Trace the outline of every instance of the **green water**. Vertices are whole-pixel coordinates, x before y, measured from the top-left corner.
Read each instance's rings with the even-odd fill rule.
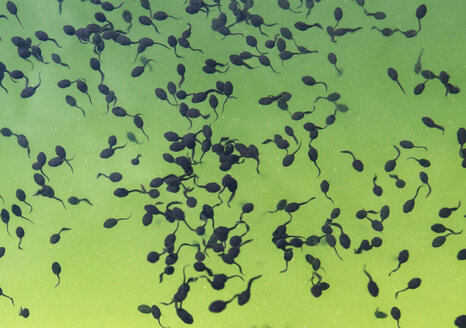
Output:
[[[58,2],[53,0],[31,1],[17,0],[18,15],[25,29],[7,12],[4,0],[0,3],[0,14],[7,14],[8,20],[0,19],[0,59],[9,70],[21,69],[35,86],[41,73],[42,84],[31,98],[20,98],[24,80],[13,83],[7,75],[2,82],[9,92],[0,91],[0,125],[28,138],[32,157],[11,138],[0,137],[0,192],[10,213],[9,236],[1,222],[0,244],[7,251],[0,261],[0,287],[16,304],[0,296],[0,328],[104,327],[155,327],[158,322],[149,314],[139,313],[137,307],[144,304],[160,306],[163,326],[187,327],[177,316],[173,306],[159,304],[170,301],[182,280],[182,267],[188,263],[187,276],[199,276],[192,267],[195,249],[182,249],[174,274],[159,284],[164,258],[154,265],[145,260],[150,251],[162,252],[165,236],[176,228],[158,215],[147,228],[141,222],[145,204],[185,200],[182,194],[167,193],[162,186],[157,201],[135,192],[122,199],[112,195],[117,186],[136,190],[142,183],[148,190],[151,179],[184,172],[161,158],[170,145],[163,136],[168,130],[184,135],[190,125],[173,106],[155,97],[154,88],[166,88],[168,81],[180,81],[175,69],[180,62],[186,66],[186,80],[181,87],[189,93],[213,89],[217,80],[233,82],[235,99],[229,99],[217,122],[207,102],[189,105],[212,117],[195,119],[191,132],[198,132],[204,124],[211,124],[214,144],[223,136],[260,148],[260,175],[252,158],[226,172],[219,171],[218,156],[211,151],[203,157],[204,164],[193,166],[201,184],[220,181],[227,172],[239,181],[236,195],[229,208],[224,204],[215,209],[215,224],[230,227],[238,220],[243,204],[253,202],[255,211],[243,216],[251,229],[245,238],[254,241],[243,246],[237,261],[243,268],[244,280],[230,279],[222,291],[214,291],[204,278],[192,283],[189,294],[182,306],[194,316],[193,327],[397,327],[389,312],[394,305],[401,310],[400,327],[454,327],[455,318],[466,313],[466,266],[455,256],[465,245],[464,234],[450,236],[441,248],[432,248],[431,243],[437,235],[429,227],[438,222],[457,232],[465,228],[464,206],[445,219],[439,218],[438,210],[466,202],[466,170],[462,168],[456,132],[466,125],[465,91],[445,97],[445,87],[437,80],[428,82],[422,95],[414,96],[413,87],[425,80],[413,70],[422,47],[422,69],[448,72],[452,84],[464,89],[466,82],[464,55],[466,35],[465,3],[459,0],[425,1],[428,11],[418,35],[409,39],[398,33],[385,38],[371,26],[417,30],[416,10],[421,1],[367,1],[367,11],[384,11],[388,18],[378,21],[363,14],[362,8],[352,1],[320,1],[306,20],[305,13],[294,14],[279,8],[275,0],[256,0],[251,12],[278,26],[262,27],[268,38],[243,22],[230,30],[257,37],[259,50],[265,51],[264,42],[287,26],[298,44],[319,53],[298,55],[281,64],[277,49],[266,50],[277,75],[254,59],[247,60],[255,69],[231,65],[226,74],[205,75],[201,70],[207,57],[227,64],[229,55],[247,51],[258,53],[246,45],[243,36],[223,37],[211,29],[211,20],[219,15],[214,7],[206,20],[205,14],[187,15],[183,1],[150,1],[153,12],[162,10],[181,19],[156,22],[161,34],[137,22],[138,15],[149,15],[137,1],[126,1],[122,8],[104,13],[117,29],[126,30],[128,25],[120,18],[124,9],[133,13],[133,27],[128,36],[133,41],[145,36],[166,45],[168,34],[178,36],[192,23],[191,45],[205,54],[177,47],[182,59],[174,57],[173,50],[154,45],[141,55],[156,61],[139,77],[131,78],[137,46],[123,47],[109,39],[101,56],[105,82],[116,94],[119,105],[131,114],[142,113],[149,143],[130,119],[107,114],[104,96],[97,91],[101,76],[89,67],[93,47],[63,33],[62,27],[68,23],[76,28],[95,22],[93,14],[103,9],[87,2],[64,0],[62,14],[58,16]],[[281,199],[300,203],[315,195],[315,199],[293,214],[293,221],[287,226],[289,235],[308,236],[321,233],[320,228],[336,206],[342,210],[336,221],[352,239],[351,249],[346,250],[336,243],[342,262],[327,244],[295,250],[286,273],[283,253],[271,241],[274,229],[288,220],[286,212],[268,214]],[[320,177],[307,155],[309,137],[302,127],[306,121],[322,126],[336,106],[324,100],[316,102],[316,111],[297,122],[275,105],[259,106],[259,98],[287,91],[293,96],[288,103],[291,112],[311,110],[315,97],[328,95],[322,85],[305,86],[300,79],[307,74],[327,83],[330,92],[338,92],[350,111],[336,114],[336,123],[321,131],[312,144],[319,152]],[[38,190],[31,166],[40,150],[51,159],[56,145],[65,147],[75,173],[65,164],[58,167],[43,166],[57,197],[65,201],[71,196],[89,199],[93,204],[66,205],[67,211],[56,200],[32,195]],[[46,62],[55,51],[71,69],[54,64],[44,64],[31,57],[34,66],[18,57],[11,36],[31,37],[33,45],[39,44],[33,33],[43,29],[63,47],[59,49],[50,41],[39,45]],[[262,142],[278,133],[290,141],[290,152],[296,150],[295,142],[284,133],[284,125],[292,126],[302,145],[291,167],[282,167],[284,151]],[[190,226],[198,227],[202,204],[217,204],[217,196],[197,187],[191,194],[199,203],[194,209],[181,204]],[[324,270],[317,271],[330,286],[318,299],[310,294],[312,269],[303,257],[308,253],[321,259]],[[385,162],[397,156],[393,146],[405,139],[429,149],[402,149],[394,173],[406,181],[406,187],[400,190],[384,170]],[[221,313],[209,313],[210,302],[229,299],[246,288],[249,278],[263,275],[253,283],[249,303],[240,307],[235,300]],[[372,231],[369,221],[354,218],[359,209],[378,211],[385,204],[392,210],[382,232]],[[333,44],[324,29],[334,23],[333,10],[339,5],[345,13],[338,27],[364,27],[359,31],[340,37]],[[98,158],[110,135],[118,137],[118,146],[127,142],[126,133],[132,131],[142,144],[129,143],[109,159]],[[428,199],[426,186],[420,189],[413,211],[405,215],[402,205],[417,192],[420,170],[427,172],[432,191]],[[238,267],[226,265],[211,249],[205,262],[215,273],[238,274]],[[67,89],[57,88],[58,80],[85,78],[94,106],[74,85]],[[383,239],[382,246],[357,255],[353,251],[364,238],[370,240],[377,235]],[[182,243],[202,242],[202,238],[181,225],[177,234],[176,248]],[[381,290],[376,299],[368,293],[364,264]],[[300,32],[293,26],[296,21],[319,22],[324,28]],[[410,260],[389,278],[388,273],[397,266],[398,252],[408,248]],[[339,153],[349,149],[365,164],[361,174],[352,168],[350,156]],[[421,287],[394,296],[414,276],[422,279]],[[96,174],[121,171],[124,180],[114,184]],[[11,204],[20,204],[24,215],[35,222],[35,226],[11,214]],[[445,133],[424,126],[420,118],[426,116],[445,127]],[[15,191],[21,187],[34,209],[29,215],[28,207],[16,199]],[[395,68],[407,95],[387,76],[387,67]],[[132,215],[110,230],[102,227],[104,220]],[[72,229],[62,233],[60,243],[51,245],[48,238],[64,226]],[[73,95],[87,116],[65,103],[65,95]],[[330,184],[329,196],[335,201],[334,205],[321,193],[320,184],[325,178]],[[50,267],[55,260],[62,265],[60,286]],[[327,59],[328,52],[336,53],[341,77]],[[379,198],[372,191],[374,173],[384,192]],[[22,225],[26,234],[19,250],[15,229]],[[424,169],[409,156],[429,159],[433,165]],[[230,23],[235,22],[226,1],[220,1]],[[18,316],[20,306],[31,310],[28,319]],[[374,317],[376,308],[389,314],[384,320]],[[138,167],[130,163],[137,153],[142,155]],[[292,41],[287,41],[287,49],[296,50]],[[212,233],[209,223],[205,240]],[[300,3],[292,0],[292,9]],[[185,150],[173,156],[187,155]],[[226,97],[219,95],[220,105]]]

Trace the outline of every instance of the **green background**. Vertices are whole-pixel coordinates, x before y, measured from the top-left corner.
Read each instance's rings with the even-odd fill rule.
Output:
[[[422,47],[422,68],[450,73],[452,84],[465,87],[466,4],[462,0],[424,1],[428,9],[420,34],[411,40],[398,33],[387,39],[369,28],[373,25],[405,30],[418,27],[415,12],[421,1],[367,1],[368,11],[384,11],[388,17],[380,22],[364,15],[354,1],[323,1],[315,6],[307,22],[334,25],[333,10],[339,5],[345,13],[339,27],[364,27],[331,43],[325,30],[297,31],[292,24],[305,20],[304,13],[296,14],[279,9],[275,1],[256,1],[251,11],[279,25],[263,29],[271,38],[282,25],[291,28],[297,43],[320,53],[292,57],[283,67],[274,48],[269,57],[279,75],[264,67],[251,70],[233,65],[226,74],[205,75],[201,69],[207,57],[226,63],[230,54],[249,50],[241,36],[222,38],[209,26],[218,13],[213,9],[207,20],[204,14],[187,15],[182,1],[151,1],[153,11],[161,10],[183,19],[158,23],[161,34],[137,22],[137,15],[147,15],[137,1],[128,1],[122,6],[132,12],[134,25],[129,37],[134,41],[145,35],[165,44],[169,34],[178,36],[192,23],[191,46],[204,50],[204,54],[178,48],[184,59],[175,58],[172,51],[154,45],[143,54],[157,62],[139,78],[130,77],[137,46],[122,47],[108,40],[101,59],[106,83],[118,96],[118,104],[131,114],[142,113],[149,143],[129,119],[106,115],[104,98],[96,89],[100,76],[88,67],[93,48],[63,34],[62,28],[66,23],[80,28],[93,21],[93,14],[102,9],[87,2],[63,1],[63,15],[58,15],[58,2],[53,0],[17,1],[18,15],[26,29],[22,29],[13,16],[0,21],[0,58],[9,70],[21,69],[35,86],[40,71],[43,83],[31,99],[19,98],[24,81],[15,84],[7,77],[2,81],[10,93],[0,90],[0,125],[27,136],[32,151],[30,160],[14,138],[0,138],[0,191],[8,210],[16,203],[15,190],[22,187],[34,209],[29,216],[37,225],[32,225],[11,215],[9,238],[2,223],[0,245],[8,249],[0,262],[0,288],[16,301],[14,309],[6,298],[0,298],[0,327],[154,327],[156,320],[137,311],[138,304],[158,304],[164,315],[161,320],[165,326],[184,327],[173,309],[159,304],[170,300],[182,280],[181,267],[193,262],[194,250],[182,250],[176,273],[159,284],[157,279],[165,264],[146,262],[147,252],[162,250],[164,237],[175,228],[158,217],[149,228],[142,225],[143,206],[152,200],[134,193],[123,199],[112,196],[116,186],[132,189],[177,170],[160,159],[169,145],[162,135],[169,130],[184,134],[189,125],[173,107],[155,97],[153,89],[179,79],[175,68],[180,61],[188,68],[183,89],[192,93],[213,88],[217,80],[233,82],[235,99],[228,100],[221,118],[212,124],[214,142],[224,135],[259,147],[261,163],[259,176],[251,159],[229,171],[240,186],[230,209],[225,206],[216,209],[215,218],[220,225],[233,226],[245,202],[255,203],[255,210],[246,217],[253,242],[244,246],[238,259],[247,280],[259,274],[263,277],[253,283],[251,301],[241,308],[233,301],[222,314],[208,312],[210,301],[226,299],[246,288],[246,281],[231,279],[223,291],[213,291],[203,278],[193,285],[184,306],[194,317],[194,327],[396,327],[390,316],[384,320],[373,317],[377,307],[389,314],[392,305],[401,308],[401,327],[453,327],[454,318],[466,312],[466,266],[455,258],[458,251],[465,246],[464,235],[450,236],[444,246],[433,250],[431,225],[440,222],[456,231],[464,229],[464,207],[445,220],[438,217],[438,209],[466,202],[466,171],[461,166],[455,131],[466,125],[465,92],[445,98],[443,86],[436,80],[428,83],[422,96],[413,96],[413,87],[424,80],[412,70]],[[353,240],[351,250],[338,247],[343,263],[327,245],[296,250],[286,273],[279,273],[284,267],[283,254],[271,243],[271,232],[288,219],[285,214],[266,214],[281,199],[300,202],[314,195],[318,198],[298,211],[288,228],[289,234],[303,235],[320,234],[320,227],[336,205],[342,209],[338,221]],[[316,96],[325,95],[322,85],[307,87],[300,80],[306,74],[329,84],[329,92],[339,92],[350,111],[338,114],[335,124],[322,132],[312,145],[318,149],[321,177],[307,157],[307,134],[301,127],[307,120],[322,126],[334,107],[321,99],[315,112],[301,121],[292,121],[288,114],[273,106],[259,106],[258,98],[287,91],[294,95],[289,103],[291,112],[309,110]],[[65,164],[57,168],[44,167],[58,198],[88,197],[94,205],[67,206],[66,212],[55,200],[32,197],[37,189],[31,167],[39,150],[54,158],[54,146],[62,145],[73,159],[74,175]],[[61,50],[48,41],[40,46],[46,61],[56,51],[71,68],[34,61],[34,67],[18,57],[10,39],[14,35],[33,38],[35,30],[44,30],[61,44]],[[292,126],[303,145],[291,167],[285,168],[280,164],[284,153],[272,145],[260,145],[276,133],[284,135],[283,125]],[[395,156],[393,145],[404,139],[429,147],[428,153],[421,149],[403,150],[395,172],[407,182],[405,189],[398,189],[383,169],[385,162]],[[426,170],[433,190],[428,199],[422,187],[413,212],[404,215],[402,206],[420,184],[418,174],[421,167],[408,156],[428,158],[433,164]],[[312,269],[303,258],[309,253],[320,258],[325,271],[320,273],[331,286],[318,300],[310,294]],[[392,211],[382,234],[372,231],[369,222],[356,220],[355,213],[361,208],[378,210],[387,203]],[[224,174],[218,168],[218,156],[208,153],[203,166],[194,167],[202,183],[220,181]],[[126,132],[133,131],[143,144],[130,143],[106,161],[98,156],[112,133],[118,137],[118,146],[126,141]],[[198,226],[201,203],[215,204],[217,198],[198,189],[193,193],[200,203],[196,209],[185,209],[191,226]],[[86,78],[94,106],[74,87],[60,90],[55,83],[64,79]],[[383,246],[357,256],[353,251],[364,237],[369,240],[378,235],[383,238]],[[205,261],[214,271],[234,274],[238,271],[212,256]],[[266,38],[245,23],[232,27],[232,31],[256,35],[261,51]],[[347,148],[366,164],[363,174],[352,170],[350,157],[339,152]],[[381,288],[377,299],[368,294],[364,265]],[[411,259],[389,278],[387,273],[396,267],[398,252],[408,248]],[[98,172],[110,173],[119,170],[125,177],[117,185],[96,176]],[[421,288],[394,296],[413,277],[423,278]],[[403,95],[396,84],[387,77],[387,67],[396,68],[407,95]],[[105,219],[127,217],[131,212],[132,218],[109,230],[101,227]],[[420,123],[425,115],[446,128],[445,135]],[[326,59],[328,51],[336,54],[344,75],[339,76]],[[119,28],[126,29],[119,9],[105,15]],[[61,285],[55,289],[56,279],[50,268],[55,260],[62,264]],[[49,244],[49,236],[64,227],[71,228],[56,245]],[[336,200],[334,205],[321,194],[319,186],[323,178],[330,182],[329,196]],[[65,103],[65,94],[73,95],[88,117]],[[201,240],[182,226],[177,241]],[[26,229],[21,251],[14,232],[18,224]],[[385,189],[382,198],[372,194],[372,177]],[[166,202],[183,197],[162,192],[160,200]],[[31,310],[29,319],[18,316],[20,305]],[[213,120],[195,120],[194,132]],[[207,103],[193,105],[204,113],[212,113]],[[139,167],[129,162],[138,154],[142,154]],[[7,14],[3,0],[0,13]],[[187,276],[196,274],[191,267]]]

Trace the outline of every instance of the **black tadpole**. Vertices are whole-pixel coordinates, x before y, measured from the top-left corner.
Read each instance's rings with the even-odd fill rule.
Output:
[[[25,308],[21,307],[20,309],[19,316],[22,316],[24,318],[28,318],[30,314],[30,312],[28,308]]]
[[[56,283],[55,288],[59,285],[61,281],[60,279],[61,267],[59,263],[57,262],[53,262],[52,267],[52,272],[57,276],[58,280],[57,285]]]
[[[458,205],[455,207],[450,208],[446,207],[441,208],[439,211],[439,217],[443,218],[447,218],[455,211],[459,209],[461,205],[461,201],[459,201]]]
[[[412,211],[415,205],[415,200],[421,187],[425,186],[423,185],[422,185],[417,188],[414,198],[413,196],[413,198],[406,201],[403,206],[403,211],[404,213],[408,213]]]
[[[425,126],[429,128],[433,128],[438,129],[442,131],[442,135],[444,134],[445,130],[445,128],[444,127],[437,124],[430,118],[428,117],[422,117],[422,122]]]
[[[378,175],[374,175],[373,182],[373,192],[375,195],[380,197],[382,195],[383,191],[382,187],[376,184],[377,176]]]
[[[418,288],[421,284],[421,279],[419,278],[413,278],[408,282],[408,286],[404,289],[397,292],[396,291],[395,298],[397,298],[398,294],[409,289],[414,289]]]
[[[400,146],[405,149],[420,148],[422,148],[426,150],[427,151],[428,149],[424,146],[418,146],[414,145],[411,141],[407,140],[403,140],[399,142]]]
[[[10,1],[7,1],[6,6],[7,9],[10,14],[14,15],[21,26],[24,30],[24,27],[21,22],[17,14],[18,9],[14,2]]]
[[[78,197],[72,196],[67,199],[68,203],[72,205],[77,205],[82,201],[86,202],[87,203],[92,206],[93,205],[87,198],[79,199]]]
[[[128,217],[124,218],[114,219],[116,218],[110,218],[106,220],[103,224],[103,227],[108,229],[112,228],[117,225],[118,221],[125,220],[127,220],[131,218],[131,213]]]
[[[47,33],[41,30],[35,32],[35,35],[37,39],[44,42],[47,41],[51,41],[56,44],[56,45],[58,48],[62,48],[55,39],[49,37]]]
[[[35,93],[37,89],[41,84],[41,72],[39,72],[39,81],[37,85],[35,86],[27,86],[22,90],[20,94],[21,98],[28,98],[32,97]]]
[[[416,13],[416,17],[418,20],[418,28],[417,32],[419,32],[421,29],[421,19],[424,18],[427,12],[427,8],[426,5],[422,4],[417,8]]]
[[[398,79],[398,74],[396,70],[394,68],[390,67],[387,69],[387,73],[390,79],[396,82],[404,94],[406,95],[404,88],[403,88]]]
[[[329,62],[334,66],[338,73],[338,75],[340,75],[342,74],[342,70],[338,68],[336,64],[337,64],[337,58],[335,54],[331,52],[330,52],[327,57]]]
[[[395,272],[399,269],[402,264],[407,262],[409,258],[409,251],[405,249],[401,251],[398,256],[398,266],[393,270],[389,273],[389,276],[391,276],[391,274]]]
[[[364,272],[367,276],[369,279],[368,288],[369,292],[373,297],[377,297],[379,292],[378,286],[377,285],[372,279],[371,275],[366,271],[365,267],[363,268]]]
[[[393,145],[397,152],[397,156],[393,159],[386,162],[385,167],[384,167],[386,172],[390,172],[394,170],[396,166],[396,161],[399,157],[402,154],[397,146]]]
[[[394,320],[396,320],[398,328],[400,328],[399,324],[400,316],[401,318],[401,313],[398,307],[392,307],[391,311],[391,315]]]
[[[303,76],[302,79],[302,81],[305,85],[312,86],[319,84],[325,85],[324,86],[327,93],[328,88],[326,83],[324,82],[319,82],[315,80],[316,79],[311,76]]]
[[[25,192],[21,189],[17,189],[16,192],[16,196],[18,200],[24,203],[30,207],[30,209],[29,213],[31,213],[33,209],[33,208],[26,200],[26,196]]]
[[[353,159],[352,165],[355,170],[359,172],[361,172],[364,170],[364,166],[362,162],[363,161],[358,160],[351,151],[345,150],[339,152],[351,155]]]
[[[22,250],[21,245],[23,237],[25,236],[25,232],[23,228],[19,226],[18,226],[15,232],[16,232],[16,236],[19,238],[18,249]]]
[[[86,117],[86,115],[84,109],[77,105],[77,101],[76,100],[73,96],[69,95],[66,95],[65,98],[66,102],[69,106],[77,108],[81,110],[83,114],[84,117]]]
[[[328,181],[327,180],[323,180],[320,185],[320,188],[323,193],[324,193],[325,197],[331,201],[333,203],[334,203],[333,199],[328,196],[327,193],[329,190],[330,185]]]
[[[309,148],[308,155],[309,159],[312,161],[318,170],[318,174],[317,177],[319,177],[321,173],[321,170],[319,166],[317,165],[318,153],[317,149],[310,145],[309,144]]]
[[[22,211],[20,207],[18,205],[14,204],[11,207],[11,209],[12,213],[16,216],[24,219],[34,224],[34,222],[27,218],[22,215]]]
[[[70,231],[71,229],[72,228],[68,228],[64,227],[65,228],[61,228],[59,232],[55,234],[52,234],[50,238],[50,242],[51,244],[55,244],[59,242],[61,237],[60,234],[64,231]]]
[[[213,313],[219,313],[223,311],[229,303],[233,301],[237,296],[238,295],[234,295],[231,299],[227,301],[219,300],[213,301],[209,306],[209,311]]]
[[[234,296],[237,296],[238,305],[242,306],[242,305],[246,304],[249,300],[251,295],[250,291],[251,289],[252,283],[256,280],[262,277],[262,275],[259,275],[252,278],[248,281],[247,289],[241,293]]]

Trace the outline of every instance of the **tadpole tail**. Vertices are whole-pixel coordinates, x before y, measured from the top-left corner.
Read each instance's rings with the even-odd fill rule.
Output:
[[[396,145],[393,145],[397,152],[397,155],[395,159],[394,158],[395,161],[400,157],[401,153],[399,149]]]
[[[229,97],[227,96],[225,100],[222,105],[222,114],[224,111],[224,107]]]
[[[336,64],[334,65],[339,75],[342,75],[342,70],[338,68]]]
[[[55,43],[58,48],[62,48],[55,39],[48,39],[51,41]]]
[[[23,202],[30,207],[30,212],[28,213],[31,213],[33,209],[33,208],[28,202],[24,201]]]
[[[398,268],[396,268],[389,273],[389,276],[391,276],[391,274],[395,272],[400,268],[401,264],[400,262],[397,267]]]
[[[404,94],[406,95],[406,93],[400,82],[398,80],[396,81],[398,85]]]
[[[63,201],[60,199],[56,197],[53,197],[54,199],[62,203],[63,206],[66,211],[66,207]]]
[[[74,173],[73,167],[70,165],[69,161],[65,159],[66,164],[70,167],[72,173]]]
[[[19,18],[16,13],[15,16],[17,19],[22,28],[24,29],[24,27]],[[419,22],[419,27],[420,25],[420,20]]]
[[[10,297],[10,296],[3,294],[2,293],[3,296],[10,299],[12,303],[13,307],[14,306],[14,302],[13,298]]]
[[[336,247],[333,247],[334,250],[336,254],[339,258],[339,259],[343,261],[343,260],[339,254],[336,249]]]
[[[82,112],[84,117],[86,117],[86,115],[84,109],[80,108],[82,107],[76,106],[75,107],[79,108]]]
[[[94,205],[86,198],[80,200],[83,201],[87,203],[92,206]]]
[[[56,288],[60,283],[61,282],[60,277],[61,276],[57,275],[58,279],[58,281],[54,288]]]
[[[406,289],[401,290],[397,292],[396,291],[395,298],[397,298],[398,294],[402,292],[407,290],[409,288],[404,288]]]
[[[318,174],[317,177],[319,177],[321,173],[321,169],[320,168],[317,164],[318,163],[314,162],[315,165],[318,170]]]
[[[230,204],[230,203],[233,199],[235,195],[235,192],[233,192],[230,196],[227,202],[227,206],[230,207],[231,207]]]
[[[33,221],[23,216],[21,216],[22,218],[32,223],[33,224],[35,224]]]
[[[181,86],[185,79],[185,77],[186,76],[182,75],[180,80],[178,84],[178,87],[181,88]]]
[[[256,167],[256,171],[259,175],[260,174],[259,167],[260,163],[259,159],[256,159],[257,164]]]
[[[445,129],[445,128],[439,125],[437,125],[434,127],[442,131],[442,135],[444,135]]]
[[[432,190],[431,186],[428,184],[427,185],[429,189],[428,194],[427,192],[426,198],[429,196]]]
[[[331,201],[333,204],[334,202],[332,198],[331,198],[326,194],[325,193],[325,197]]]
[[[91,104],[92,106],[93,104],[93,103],[89,94],[86,92],[86,93]]]
[[[157,319],[159,324],[161,328],[169,328],[169,326],[163,326],[160,321],[160,318]]]
[[[283,273],[287,271],[288,267],[288,261],[286,261],[286,265],[285,269],[280,271],[279,273]]]

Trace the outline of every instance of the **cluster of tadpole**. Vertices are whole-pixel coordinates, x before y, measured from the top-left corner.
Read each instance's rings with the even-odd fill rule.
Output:
[[[263,147],[243,144],[237,136],[219,136],[223,128],[215,126],[229,100],[248,96],[234,93],[234,82],[217,80],[208,90],[187,90],[182,86],[186,78],[228,73],[232,71],[261,69],[272,77],[278,78],[278,65],[308,54],[305,58],[320,56],[319,50],[311,50],[297,42],[292,30],[285,26],[278,27],[279,22],[270,22],[257,12],[253,0],[229,1],[214,0],[210,3],[199,0],[185,1],[184,13],[200,24],[206,22],[220,40],[244,39],[246,48],[231,54],[221,61],[190,44],[194,25],[186,21],[187,28],[178,36],[171,34],[166,38],[160,33],[172,19],[184,21],[186,17],[153,9],[149,0],[139,0],[140,9],[122,2],[118,6],[107,1],[89,0],[96,11],[93,16],[95,20],[81,27],[65,24],[62,29],[65,35],[73,38],[76,45],[91,46],[90,69],[101,78],[97,85],[70,74],[57,82],[58,89],[68,89],[75,83],[77,94],[65,94],[65,103],[87,115],[79,97],[86,97],[92,107],[100,100],[104,101],[107,111],[122,119],[129,117],[136,128],[151,142],[142,113],[133,113],[120,105],[116,94],[106,83],[102,55],[110,44],[125,47],[137,46],[129,81],[136,84],[151,65],[165,65],[171,58],[156,61],[142,56],[155,46],[180,61],[187,57],[205,63],[199,73],[179,62],[176,68],[178,82],[169,81],[165,88],[155,87],[155,98],[167,104],[189,122],[188,132],[182,134],[177,123],[167,127],[163,135],[169,143],[169,150],[160,157],[174,168],[166,175],[148,179],[147,185],[129,189],[119,185],[112,193],[120,199],[136,194],[147,199],[142,218],[142,226],[149,227],[157,216],[175,228],[165,236],[162,250],[152,250],[146,255],[147,262],[154,264],[163,260],[165,266],[158,276],[161,284],[179,269],[181,250],[195,250],[193,264],[182,267],[183,279],[170,301],[160,303],[165,306],[174,306],[177,316],[186,324],[194,324],[194,316],[184,307],[193,283],[207,282],[214,291],[224,290],[230,278],[245,280],[239,256],[253,240],[248,237],[252,222],[245,221],[244,216],[254,211],[254,203],[243,204],[237,220],[229,223],[215,215],[217,207],[232,207],[231,211],[238,215],[234,200],[240,184],[247,187],[248,181],[234,172],[235,167],[254,161],[259,175],[260,155],[266,157],[270,142],[285,153],[281,164],[285,169],[294,163],[307,138],[308,157],[320,175],[330,173],[330,168],[318,166],[319,152],[314,145],[325,137],[330,138],[338,114],[348,112],[350,107],[340,102],[341,92],[331,91],[331,82],[305,74],[295,80],[315,89],[325,89],[326,95],[318,95],[310,108],[290,112],[295,98],[303,96],[294,91],[283,91],[260,98],[258,103],[263,106],[275,105],[292,119],[284,125],[285,137],[277,133],[262,142]],[[288,234],[299,210],[317,198],[313,196],[299,202],[281,199],[272,213],[286,213],[289,219],[274,229],[271,241],[282,252],[286,267],[280,272],[285,273],[294,257],[294,249],[328,245],[342,261],[337,245],[344,252],[351,248],[352,239],[343,228],[340,207],[333,207],[339,200],[332,197],[330,178],[320,182],[321,197],[316,201],[331,202],[333,208],[317,232]],[[20,59],[45,69],[49,63],[59,64],[66,73],[74,72],[75,65],[71,58],[63,60],[57,33],[48,33],[34,26],[34,35],[26,36],[23,29],[9,41]],[[384,197],[384,186],[377,182],[378,174],[388,174],[399,191],[412,184],[411,180],[395,172],[402,152],[395,144],[396,157],[388,160],[377,173],[349,150],[338,150],[346,157],[351,155],[353,168],[361,179],[372,181],[372,193],[377,197]],[[55,155],[48,160],[45,152],[39,150],[32,165],[34,182],[41,188],[31,195],[59,201],[66,210],[65,202],[57,196],[44,169],[46,165],[57,170],[65,162],[74,171],[64,147],[55,145]],[[340,27],[344,16],[342,7],[336,7],[333,12],[334,21],[324,29],[319,22],[311,24],[298,20],[293,25],[298,34],[327,32],[333,44],[343,37],[356,37],[365,26]],[[30,85],[30,75],[0,60],[0,86],[10,98],[9,88],[15,88],[17,82],[24,80],[25,85],[18,90],[21,99],[31,98],[44,87],[39,72],[37,85]],[[436,75],[430,70],[421,68],[422,49],[413,71],[426,79],[414,88],[414,95],[420,95],[429,81],[438,79],[445,88],[445,95],[460,93],[460,88],[450,82],[450,76],[445,70]],[[404,203],[402,210],[405,214],[412,212],[419,193],[427,189],[426,199],[432,191],[426,170],[437,161],[410,155],[406,160],[416,161],[422,168],[419,174],[420,185],[415,186],[415,194]],[[258,274],[247,280],[245,289],[231,292],[231,297],[225,300],[213,299],[207,307],[211,313],[223,312],[234,300],[241,307],[250,301],[253,282],[263,276]],[[304,258],[312,268],[310,293],[318,299],[332,285],[325,281],[321,258],[305,253]],[[355,218],[380,235],[390,214],[390,205],[384,205],[379,211],[361,208]],[[407,38],[415,38],[421,31],[421,20],[427,15],[427,7],[423,3],[416,9],[417,29],[381,28],[371,27],[387,37],[399,32]],[[303,0],[294,8],[288,0],[280,0],[276,3],[280,9],[308,19],[320,0]],[[108,146],[100,151],[100,159],[107,160],[128,150],[127,143],[118,144],[116,134],[107,139]],[[34,225],[18,204],[12,202],[10,211],[3,207],[0,216],[9,236],[10,213]],[[448,236],[461,234],[437,222],[430,229],[436,233],[448,233],[433,239],[432,246],[436,249],[445,243]],[[322,123],[310,119],[301,125],[306,138],[301,137],[294,122],[309,118],[327,104],[333,108]],[[26,150],[29,159],[31,150],[27,137],[4,126],[0,131],[4,138],[15,137],[18,145]],[[378,235],[370,240],[363,239],[353,253],[358,255],[382,246],[384,240]],[[222,181],[213,181],[202,169],[202,163],[218,160]],[[364,0],[355,0],[367,19],[383,20],[388,16],[383,11],[369,11]],[[157,305],[142,304],[137,309],[144,314],[150,314],[161,325],[162,309]],[[457,132],[462,167],[466,167],[466,130],[462,126]],[[326,57],[339,78],[346,77],[337,53],[329,52]],[[7,1],[6,8],[22,29],[21,9],[12,1]],[[131,218],[131,214],[122,218],[108,218],[102,223],[104,229],[111,229]],[[133,15],[143,10],[136,20],[147,35],[138,39],[132,33]],[[363,273],[369,278],[368,289],[371,296],[379,297],[379,287],[364,266]],[[104,177],[114,184],[124,180],[121,172],[98,173],[97,178]],[[198,241],[190,243],[178,239],[180,226],[187,228]],[[401,140],[398,146],[409,152],[420,148],[427,152],[427,146],[418,146],[408,140]],[[396,68],[388,67],[387,76],[405,93]],[[15,230],[18,241],[17,247],[22,250],[27,229],[18,225]],[[63,226],[49,238],[50,245],[59,244],[62,233],[73,229]],[[67,202],[74,207],[82,202],[93,205],[89,198],[68,195]],[[398,271],[410,256],[408,250],[401,250],[398,256],[398,266],[388,274]],[[421,120],[426,127],[441,130],[443,136],[445,128],[424,115]],[[33,209],[24,190],[17,187],[15,199]],[[441,207],[439,217],[446,219],[461,207],[461,201],[457,207]],[[56,287],[61,283],[62,266],[54,260],[50,268],[58,280]],[[395,294],[420,287],[421,279],[416,277],[409,280],[407,287]],[[400,308],[393,306],[390,312],[398,325],[401,315]],[[466,327],[466,316],[459,316],[454,323],[459,327]],[[58,11],[69,10],[70,3],[58,0]],[[197,225],[187,210],[198,209],[199,220]],[[229,276],[221,270],[231,266],[239,273]],[[104,99],[93,99],[88,92],[94,88]],[[29,309],[21,307],[19,315],[26,318],[30,315]],[[131,131],[127,136],[129,142],[140,143]],[[199,118],[204,120],[202,128],[192,131]],[[209,21],[195,15],[208,17],[212,11],[219,14]],[[465,260],[465,249],[458,251],[457,260]],[[375,318],[386,318],[387,314],[376,309]],[[215,118],[203,113],[203,106],[214,112]],[[138,154],[130,163],[138,166],[142,155]],[[158,200],[162,193],[172,201],[166,203]],[[210,199],[214,196],[218,199],[212,204],[197,199]],[[279,32],[270,37],[267,33],[276,26]],[[281,90],[294,90],[293,85],[280,86]],[[208,266],[205,261],[207,257],[218,262]],[[0,247],[0,258],[5,255],[6,247]],[[0,289],[0,295],[13,300]],[[5,14],[0,16],[13,24]],[[133,65],[139,57],[140,64]]]

